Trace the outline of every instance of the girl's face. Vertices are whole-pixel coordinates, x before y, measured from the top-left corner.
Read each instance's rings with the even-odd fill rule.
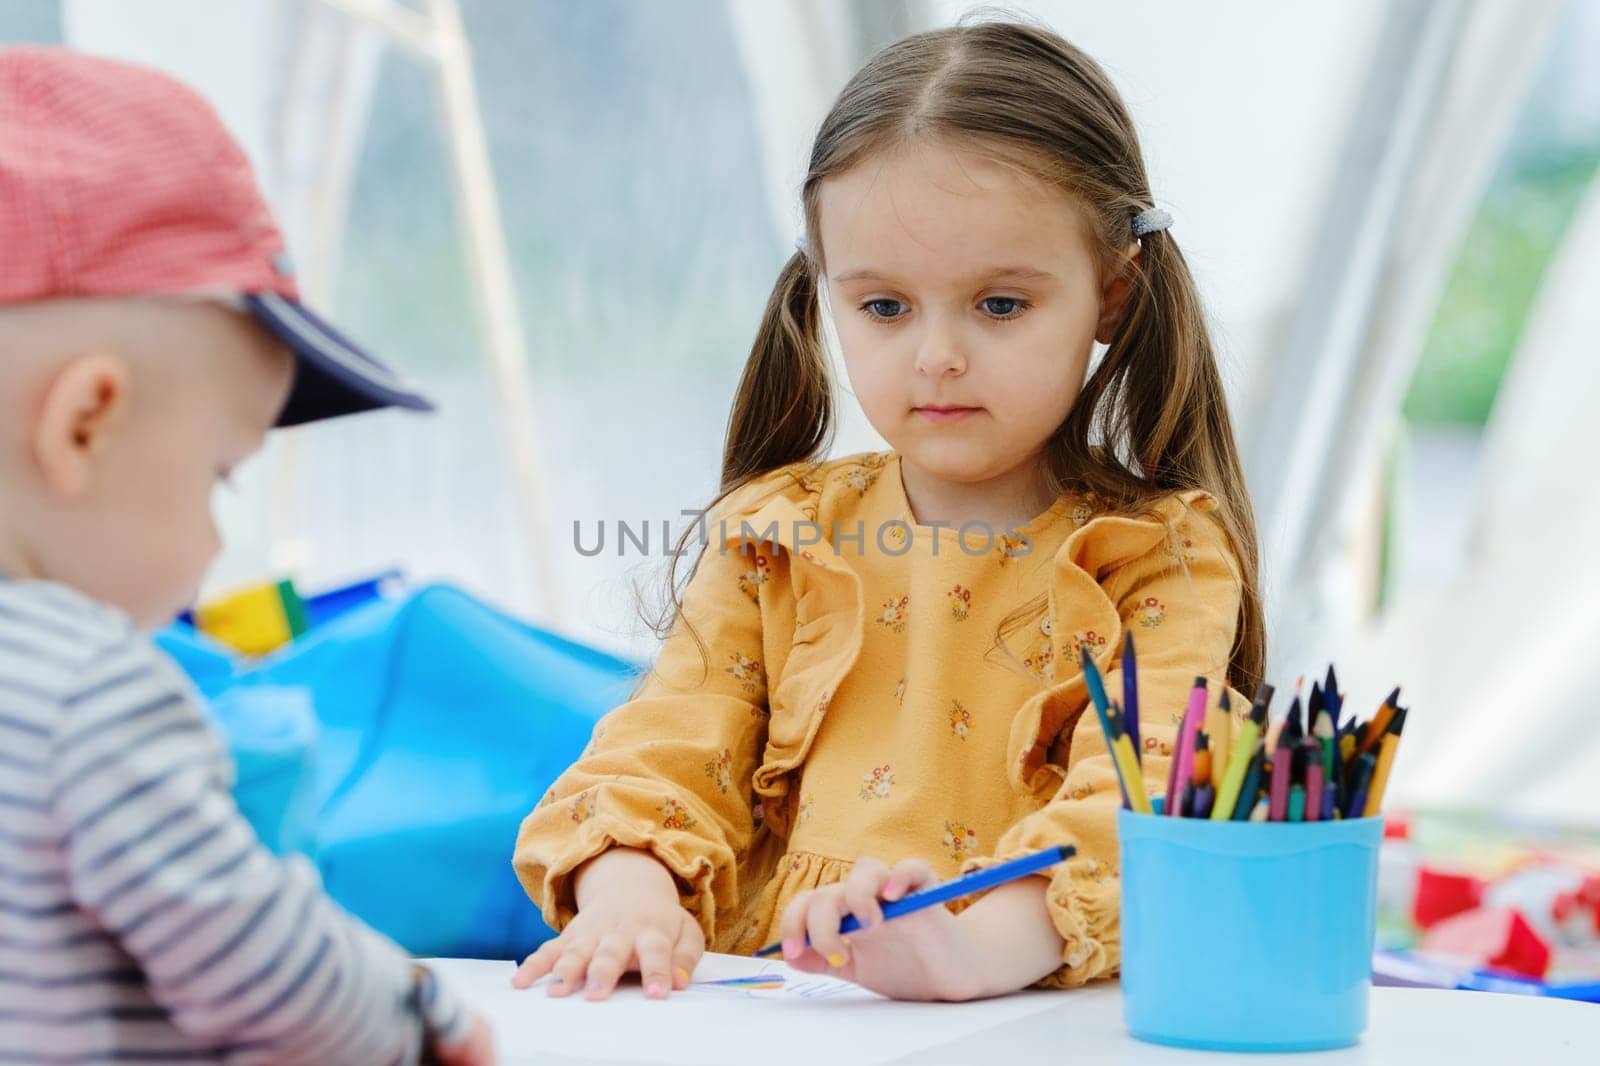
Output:
[[[821,241],[825,255],[827,292],[851,385],[871,424],[907,462],[942,480],[976,485],[1038,462],[1043,445],[1063,422],[1079,393],[1096,333],[1109,334],[1107,308],[1118,288],[1104,289],[1084,217],[1071,196],[976,154],[936,144],[922,144],[871,159],[821,185],[819,201]]]

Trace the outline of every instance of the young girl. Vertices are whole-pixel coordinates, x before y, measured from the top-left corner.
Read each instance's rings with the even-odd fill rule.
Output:
[[[880,51],[846,86],[819,130],[803,189],[807,240],[780,274],[735,401],[709,534],[657,663],[634,697],[602,720],[588,749],[523,824],[513,861],[524,886],[560,934],[525,961],[513,981],[522,988],[551,973],[550,993],[606,997],[624,972],[638,971],[651,997],[683,987],[705,948],[746,954],[777,938],[790,965],[839,975],[895,998],[963,1000],[1041,983],[1070,987],[1118,969],[1117,781],[1082,680],[1079,649],[1088,648],[1116,694],[1123,634],[1137,634],[1146,788],[1163,791],[1175,727],[1196,674],[1252,691],[1265,657],[1252,516],[1220,380],[1191,276],[1149,189],[1135,132],[1118,94],[1096,63],[1051,32],[990,22],[918,34]],[[880,904],[936,881],[1061,842],[1077,846],[1073,860],[955,907],[880,923]],[[893,451],[822,462],[833,431],[832,388],[819,328],[822,298],[834,314],[852,391]],[[842,939],[837,926],[852,913],[865,930]],[[1109,347],[1090,370],[1094,341]]]

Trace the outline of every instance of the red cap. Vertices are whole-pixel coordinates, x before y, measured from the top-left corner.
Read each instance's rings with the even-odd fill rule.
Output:
[[[202,96],[154,69],[55,48],[0,48],[0,305],[66,297],[122,297],[220,290],[250,296],[245,305],[300,357],[295,389],[280,425],[392,405],[428,409],[431,405],[391,373],[302,307],[280,234],[242,150]]]

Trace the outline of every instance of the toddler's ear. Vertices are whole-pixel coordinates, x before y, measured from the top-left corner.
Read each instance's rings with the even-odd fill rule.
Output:
[[[59,370],[47,387],[34,424],[31,442],[32,452],[48,491],[62,498],[78,498],[91,486],[97,465],[101,462],[116,432],[127,417],[131,377],[126,362],[115,356],[98,352],[76,357]]]
[[[1095,339],[1104,344],[1110,343],[1121,321],[1128,297],[1132,288],[1134,275],[1137,270],[1141,248],[1136,240],[1120,263],[1121,269],[1110,275],[1103,288],[1101,299],[1101,314],[1097,324]]]

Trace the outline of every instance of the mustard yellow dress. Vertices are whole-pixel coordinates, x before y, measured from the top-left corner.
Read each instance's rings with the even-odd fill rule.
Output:
[[[647,848],[678,876],[684,907],[699,920],[712,950],[747,954],[774,938],[783,909],[798,892],[843,880],[857,857],[928,859],[944,878],[1062,842],[1077,845],[1077,856],[1048,874],[1051,918],[1065,941],[1062,966],[1042,984],[1067,987],[1116,972],[1119,956],[1116,812],[1120,791],[1079,669],[1079,647],[1087,646],[1119,694],[1121,634],[1136,634],[1146,788],[1163,794],[1173,736],[1195,675],[1225,678],[1241,593],[1235,560],[1205,492],[1174,494],[1150,516],[1098,514],[1091,498],[1066,495],[1026,525],[1003,531],[917,524],[909,508],[895,452],[784,467],[739,489],[706,518],[707,549],[686,588],[681,619],[635,695],[600,721],[588,750],[556,783],[520,828],[513,864],[527,892],[557,930],[573,917],[570,873],[611,845]]]

